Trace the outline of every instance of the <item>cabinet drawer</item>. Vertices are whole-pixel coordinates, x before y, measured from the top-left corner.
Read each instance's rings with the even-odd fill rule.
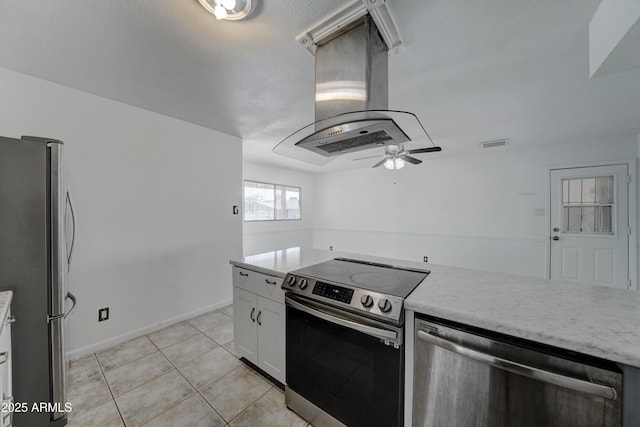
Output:
[[[273,276],[234,266],[233,269],[233,285],[237,287],[254,293],[276,302],[284,304],[284,293],[281,288],[283,279],[278,277]]]

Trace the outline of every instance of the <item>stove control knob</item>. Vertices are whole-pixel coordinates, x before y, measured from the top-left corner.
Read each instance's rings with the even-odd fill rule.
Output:
[[[307,287],[308,283],[306,279],[301,279],[299,283],[300,290],[301,289],[305,289]]]
[[[297,280],[295,276],[290,276],[287,282],[291,287],[295,286]]]
[[[365,308],[368,308],[372,306],[373,304],[373,298],[369,295],[363,295],[360,300],[362,304]]]
[[[392,307],[391,304],[388,299],[382,299],[378,302],[378,306],[383,313],[386,313],[390,311]]]

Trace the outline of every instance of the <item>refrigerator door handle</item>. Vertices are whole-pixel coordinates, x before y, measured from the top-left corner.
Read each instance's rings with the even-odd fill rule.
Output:
[[[70,268],[75,243],[77,228],[77,222],[74,208],[72,198],[68,189],[66,196],[70,210],[72,218],[72,232],[73,230],[71,246],[68,252],[67,260],[68,268],[69,270]]]
[[[77,299],[76,298],[71,292],[67,292],[66,298],[64,299],[69,299],[72,301],[72,305],[70,310],[66,312],[64,316],[63,316],[65,319],[73,312],[76,307],[77,303]]]

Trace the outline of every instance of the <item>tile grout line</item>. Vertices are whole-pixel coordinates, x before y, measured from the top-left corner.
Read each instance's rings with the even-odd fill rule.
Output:
[[[188,395],[183,399],[176,403],[175,406],[183,402],[198,393],[197,389],[185,378],[177,367],[168,358],[162,351],[160,347],[147,335],[145,336],[150,340],[157,350],[162,356],[173,368],[190,386],[194,389],[194,392]],[[141,426],[142,427],[157,418],[171,410],[171,408],[166,410],[145,421]],[[136,387],[132,391],[158,378],[171,372],[172,371],[168,371],[159,376]],[[171,345],[177,344],[186,340],[183,340]],[[179,324],[179,322],[175,324]],[[174,325],[170,325],[169,327]]]
[[[168,358],[156,344],[149,338],[150,340],[162,355],[182,378],[194,389],[194,393],[190,394],[184,399],[177,403],[177,404],[181,403],[195,395],[199,395],[206,403],[226,424],[228,424],[226,420],[210,403],[200,392],[197,387],[193,384],[185,377],[177,366],[170,360]],[[192,325],[186,319],[185,323],[186,322],[200,333],[213,342],[217,345],[217,343],[210,338],[196,327]],[[164,411],[151,419],[145,422],[146,425],[148,423],[172,409],[168,409]],[[187,340],[183,340],[166,347],[167,348]],[[215,382],[215,380],[210,383],[204,386],[205,387]],[[218,345],[219,348],[223,346]],[[188,361],[195,360],[195,358]]]
[[[176,367],[176,369],[180,374],[196,391],[196,392],[206,403],[223,421],[225,426],[230,425],[230,422],[238,416],[235,417],[231,420],[227,421],[206,398],[202,395],[201,390],[207,387],[236,370],[245,365],[243,364],[235,368],[218,378],[204,385],[199,389],[193,384],[180,372],[179,368]],[[228,350],[221,344],[218,343],[207,335],[206,333],[190,323],[187,318],[186,322],[210,340],[220,348],[224,350],[235,358],[239,360],[239,358]],[[233,320],[233,317],[221,312],[217,310],[213,313],[218,312],[228,317]],[[256,402],[254,401],[241,411],[241,413],[245,411],[251,405]],[[210,330],[215,328],[219,326],[214,327],[206,330]],[[173,366],[173,364],[169,359],[169,361]]]
[[[128,364],[139,360],[153,353],[147,353],[119,365],[114,366],[109,369],[109,371],[112,371]],[[145,335],[141,335],[139,336],[131,339],[117,345],[116,346],[144,337],[147,338],[155,347],[155,343]],[[94,354],[96,357],[101,368],[102,369],[103,368],[97,355],[100,352],[95,352]],[[101,352],[109,349],[109,348],[99,351]]]
[[[235,420],[239,417],[244,413],[259,400],[263,397],[270,391],[275,387],[271,384],[270,387],[261,395],[253,401],[248,405],[239,413],[228,422],[229,424]]]
[[[225,377],[229,375],[235,371],[242,368],[249,369],[244,363],[239,366],[233,369],[224,375],[220,377],[208,384],[204,386],[199,390],[197,391],[203,398],[220,416],[227,424],[229,424],[249,407],[252,405],[269,391],[273,387],[271,384],[267,383],[270,386],[265,392],[250,403],[235,416],[229,420],[223,417],[207,399],[202,395],[201,390],[209,386]],[[255,371],[249,370],[253,373]],[[258,375],[257,373],[253,375]]]
[[[103,368],[96,354],[94,353],[106,384],[112,397],[112,401],[116,407],[125,427],[127,426],[116,400],[115,396],[107,379]],[[139,338],[143,336],[147,338],[156,349],[156,350],[176,371],[181,377],[184,377],[179,370],[166,356],[151,338],[150,338],[146,334],[133,339]],[[171,372],[172,371],[167,371],[137,386],[118,396],[119,397],[151,382]],[[147,356],[154,354],[155,353],[149,353],[110,369],[110,371],[123,367],[131,363],[138,361]],[[197,392],[194,386],[194,393],[192,393],[180,402],[185,400]],[[153,417],[152,419],[146,421],[146,423],[157,417]],[[168,411],[163,411],[160,415]],[[175,324],[181,323],[179,322]]]
[[[195,394],[199,394],[197,388],[185,377],[184,376],[177,366],[170,360],[168,358],[156,344],[157,349],[160,353],[183,379],[193,388],[194,392],[179,402],[181,403]],[[167,412],[169,409],[167,411],[163,411],[162,413],[157,415],[159,416]],[[173,345],[177,344],[184,341],[186,341],[185,340],[172,344]],[[153,418],[152,419],[158,418],[157,417],[157,416]],[[147,423],[151,421],[150,419]]]
[[[100,402],[89,408],[88,408],[74,416],[74,418],[84,415],[111,401],[115,404],[115,399],[114,401],[113,395],[110,388],[105,376],[101,365],[95,353],[90,354],[84,357],[93,357],[97,363],[100,373],[105,385],[107,386],[107,389],[111,398],[102,402]],[[81,384],[76,384],[76,386],[85,384],[91,382],[91,380]],[[72,420],[67,416],[68,423]],[[68,388],[71,384],[70,382],[66,384]]]
[[[274,387],[271,385],[269,389],[259,397],[252,402],[230,421],[227,421],[211,404],[199,391],[210,385],[239,368],[240,366],[233,369],[224,375],[202,386],[200,390],[185,377],[177,366],[166,356],[162,350],[149,336],[149,334],[144,334],[127,341],[134,340],[143,336],[148,339],[151,343],[162,356],[187,383],[193,388],[194,392],[190,394],[176,404],[181,403],[197,394],[201,398],[205,401],[210,408],[214,411],[227,426],[234,419],[241,414]],[[114,405],[122,422],[125,427],[128,426],[117,403],[113,390],[106,377],[105,369],[97,355],[98,351],[91,354],[97,363],[103,380],[111,397],[110,400]],[[187,324],[193,328],[200,334],[204,336],[218,347],[221,348],[239,361],[239,357],[223,346],[235,340],[232,340],[224,344],[220,344],[207,335],[206,333],[190,323],[188,319],[165,327],[163,329],[183,323]],[[111,367],[109,371],[120,368],[155,353],[153,352],[141,356],[122,364]],[[136,389],[171,372],[172,371],[168,371],[119,395],[119,397]],[[169,411],[169,409],[145,421],[144,424],[148,423]],[[108,400],[84,411],[80,415],[84,414],[108,402]],[[197,334],[193,336],[173,343],[164,349],[175,345],[197,336]],[[219,313],[233,320],[233,317],[221,311],[217,310],[210,313]],[[206,329],[211,330],[225,324]],[[241,366],[247,367],[243,363]],[[194,360],[198,357],[190,360]]]
[[[124,426],[126,427],[126,423],[122,414],[119,407],[118,406],[114,395],[110,385],[107,379],[102,365],[99,360],[96,353],[94,353],[94,357],[95,357],[102,375],[104,381],[111,396],[111,399],[118,412],[118,414]]]
[[[202,332],[189,323],[187,320],[184,320],[164,327],[163,328],[145,335],[147,336],[147,337],[160,351],[162,350],[149,335],[180,324],[184,323],[196,330],[198,332],[202,333]],[[178,344],[198,335],[194,335],[192,336],[188,336],[185,338],[179,340],[169,345],[164,347],[165,348]]]

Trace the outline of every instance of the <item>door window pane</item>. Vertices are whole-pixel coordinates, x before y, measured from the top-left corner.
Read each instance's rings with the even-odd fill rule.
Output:
[[[581,231],[584,232],[593,233],[595,230],[595,206],[584,206],[580,209],[582,210],[581,225]]]
[[[580,181],[582,181],[582,198],[581,203],[585,204],[588,203],[596,203],[596,178],[585,178]]]
[[[563,232],[574,233],[604,233],[611,234],[613,230],[613,176],[593,177],[562,179],[562,188],[563,216],[562,220]]]
[[[572,204],[577,204],[581,203],[582,197],[582,188],[580,179],[569,179],[569,187],[568,202]]]
[[[595,208],[595,232],[612,233],[612,206],[601,206]]]
[[[613,204],[612,189],[613,177],[609,176],[607,177],[600,177],[596,178],[596,202],[603,204]]]
[[[564,229],[563,231],[570,232],[581,232],[581,207],[565,207],[564,210],[565,214]]]

